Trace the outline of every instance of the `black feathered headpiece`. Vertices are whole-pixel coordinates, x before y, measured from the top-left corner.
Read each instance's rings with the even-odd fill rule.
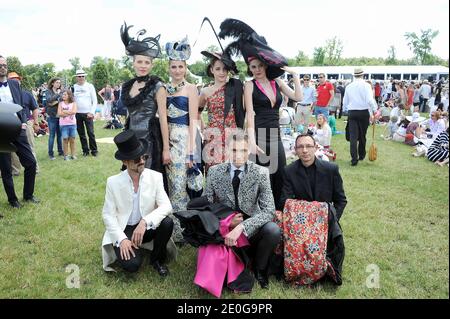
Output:
[[[237,38],[234,42],[230,43],[224,50],[229,56],[241,54],[248,65],[253,57],[267,64],[268,68],[266,74],[269,79],[273,79],[280,76],[285,72],[280,68],[288,65],[286,58],[282,55],[268,46],[264,37],[257,34],[252,28],[242,21],[235,19],[226,19],[221,23],[220,28],[219,37],[223,39],[230,37]]]
[[[130,37],[127,30],[132,29],[133,25],[127,26],[126,22],[120,27],[120,33],[123,44],[124,43],[127,55],[132,55],[130,56],[138,55],[142,55],[151,57],[156,58],[160,56],[161,50],[159,42],[160,35],[153,37],[147,37],[141,40],[139,36],[143,36],[146,32],[145,28],[137,32],[136,39]]]

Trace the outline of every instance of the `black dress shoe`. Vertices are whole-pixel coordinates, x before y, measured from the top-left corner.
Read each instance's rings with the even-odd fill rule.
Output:
[[[358,163],[358,161],[355,162],[351,161],[351,166],[356,166]]]
[[[157,261],[152,264],[153,267],[158,273],[161,277],[166,277],[169,273],[169,271],[167,267],[168,266],[162,265]]]
[[[269,282],[267,274],[263,271],[257,270],[255,272],[256,281],[257,280],[261,287],[261,288],[266,289],[268,288]]]
[[[35,204],[36,204],[40,203],[40,199],[39,201],[36,197],[33,196],[31,197],[23,200],[26,202],[29,202]]]
[[[90,154],[87,152],[83,152],[83,156],[86,157]]]
[[[95,157],[97,157],[98,153],[99,152],[91,152],[91,155]]]
[[[9,205],[14,208],[21,208],[21,206],[18,200],[13,201],[9,202]]]

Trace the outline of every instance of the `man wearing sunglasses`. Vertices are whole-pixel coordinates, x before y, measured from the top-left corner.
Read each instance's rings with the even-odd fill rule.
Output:
[[[22,124],[22,128],[19,135],[12,140],[12,143],[16,149],[15,151],[20,161],[24,168],[24,176],[23,197],[24,201],[36,204],[40,202],[34,197],[34,193],[36,172],[36,160],[33,154],[26,135],[27,123],[27,118],[23,110],[16,113],[16,114]],[[0,55],[0,102],[5,103],[13,103],[23,106],[23,93],[19,83],[16,81],[7,79],[8,70],[7,59]],[[14,184],[12,176],[11,154],[3,152],[0,155],[0,170],[3,184],[10,206],[14,208],[20,208],[21,204],[19,202],[14,189]]]
[[[87,75],[83,70],[76,70],[76,83],[73,87],[74,98],[77,105],[76,122],[77,120],[77,130],[83,150],[83,156],[88,156],[90,152],[93,156],[97,156],[98,151],[94,131],[94,116],[97,105],[97,100],[96,91],[93,85],[85,80]],[[88,140],[86,137],[86,131],[88,136]]]
[[[172,206],[164,189],[162,174],[152,170],[145,168],[145,162],[148,157],[145,153],[147,149],[147,141],[143,139],[139,140],[133,131],[129,130],[120,133],[113,139],[118,148],[114,158],[121,160],[126,169],[119,174],[109,177],[107,181],[105,200],[103,208],[103,218],[106,229],[102,244],[103,265],[104,271],[114,271],[110,266],[116,259],[121,268],[129,272],[137,272],[143,261],[142,244],[152,242],[152,252],[150,256],[150,263],[160,276],[165,277],[170,272],[164,264],[167,252],[167,246],[173,230],[173,221],[169,216],[172,212]]]

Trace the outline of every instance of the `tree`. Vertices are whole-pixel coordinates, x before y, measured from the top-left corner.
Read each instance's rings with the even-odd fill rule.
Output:
[[[72,66],[71,72],[72,70],[74,76],[76,72],[76,70],[82,69],[80,59],[79,57],[72,57],[74,58],[70,58],[69,61]]]
[[[316,66],[323,66],[325,61],[325,49],[322,47],[317,47],[319,48],[314,48],[313,59],[313,65]]]
[[[19,58],[14,56],[10,56],[6,58],[8,66],[8,73],[13,72],[15,72],[21,76],[24,76],[24,70],[22,64],[19,59]]]
[[[97,59],[95,63],[96,64],[91,64],[92,76],[92,78],[93,84],[97,92],[106,86],[109,82],[109,78],[108,69],[106,63],[102,60]]]
[[[415,32],[408,32],[404,35],[408,42],[408,45],[413,52],[415,56],[417,62],[422,65],[430,64],[430,60],[431,44],[432,40],[439,34],[439,31],[434,31],[430,29],[425,30],[421,30],[420,38]]]
[[[296,55],[294,59],[295,59],[296,66],[309,66],[310,64],[310,60],[308,56],[302,51],[300,50],[297,55]]]
[[[342,41],[335,36],[335,37],[332,38],[327,40],[324,48],[321,48],[325,51],[325,55],[324,64],[327,65],[338,65],[340,60],[343,49],[343,46]]]
[[[389,65],[395,65],[396,63],[396,50],[394,45],[391,45],[388,50],[388,58],[386,60],[386,64]]]
[[[153,67],[151,73],[152,74],[161,78],[163,82],[167,83],[169,80],[169,76],[168,72],[169,68],[169,64],[168,59],[164,56],[159,59],[154,59],[153,62]]]

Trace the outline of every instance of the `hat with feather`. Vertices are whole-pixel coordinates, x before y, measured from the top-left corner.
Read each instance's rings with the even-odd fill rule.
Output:
[[[142,55],[154,58],[160,57],[161,49],[159,43],[160,34],[155,37],[148,37],[141,39],[140,37],[146,33],[145,28],[138,31],[135,38],[130,37],[128,32],[134,25],[127,26],[126,22],[124,22],[120,29],[121,38],[126,50],[126,54],[131,56],[138,55]]]
[[[286,58],[278,52],[269,47],[264,37],[259,35],[247,24],[237,19],[226,19],[221,23],[220,28],[219,37],[223,39],[230,37],[235,38],[235,41],[229,44],[225,49],[225,53],[229,55],[229,56],[241,54],[248,65],[251,61],[251,60],[256,58],[264,63],[268,66],[266,73],[269,79],[273,79],[280,76],[285,72],[280,68],[288,65]]]

